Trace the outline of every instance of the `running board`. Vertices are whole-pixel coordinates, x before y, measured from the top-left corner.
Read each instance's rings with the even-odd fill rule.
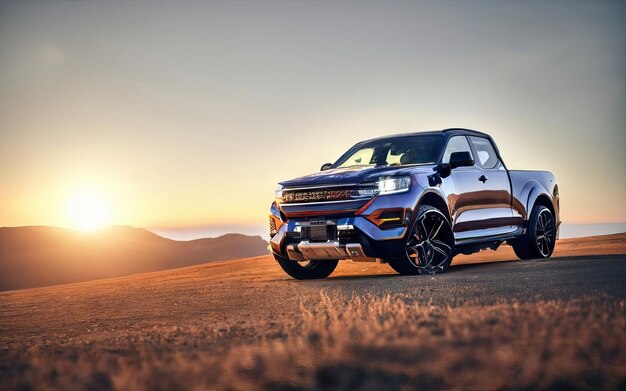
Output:
[[[505,234],[479,237],[459,240],[455,240],[455,246],[474,245],[484,243],[495,242],[497,241],[502,242],[518,238],[525,233],[523,228],[519,228],[513,232]]]

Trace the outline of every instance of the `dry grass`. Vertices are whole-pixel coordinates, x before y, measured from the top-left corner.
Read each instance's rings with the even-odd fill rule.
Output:
[[[579,259],[554,259],[548,262],[509,262],[457,267],[438,277],[398,277],[387,265],[343,263],[329,280],[301,282],[288,279],[269,256],[208,264],[186,268],[75,284],[0,293],[0,390],[74,390],[158,390],[347,389],[351,390],[386,389],[626,389],[626,322],[623,256],[595,257],[591,254],[626,254],[626,234],[558,242],[559,256],[586,256]],[[460,263],[507,260],[512,252],[505,245],[496,252],[483,252],[459,259]]]
[[[339,389],[362,390],[389,389],[626,389],[626,313],[624,300],[608,296],[560,301],[539,301],[532,303],[504,302],[486,306],[470,305],[455,307],[417,304],[408,297],[367,297],[330,296],[323,293],[302,302],[299,315],[259,324],[216,325],[208,326],[200,321],[187,323],[175,328],[158,328],[121,332],[99,333],[98,340],[83,339],[58,342],[34,341],[30,346],[3,344],[0,353],[0,388],[5,389],[228,389]]]

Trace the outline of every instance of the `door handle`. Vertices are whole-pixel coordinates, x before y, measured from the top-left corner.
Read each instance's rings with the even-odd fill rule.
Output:
[[[486,175],[482,175],[477,179],[480,181],[484,183],[488,180],[488,177],[484,176]]]

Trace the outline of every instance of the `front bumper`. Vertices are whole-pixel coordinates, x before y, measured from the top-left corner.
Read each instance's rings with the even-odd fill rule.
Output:
[[[409,191],[395,194],[376,196],[370,199],[359,199],[358,204],[349,202],[329,202],[292,205],[273,203],[270,209],[270,222],[271,232],[270,249],[275,255],[293,260],[346,259],[358,261],[386,260],[401,257],[404,253],[404,239],[412,218],[418,195],[424,190],[414,181]],[[337,232],[333,235],[316,239],[309,236],[307,227],[317,226],[321,224],[335,225],[329,232]]]
[[[336,226],[337,235],[325,241],[311,241],[303,233],[307,227],[319,223],[319,220],[289,220],[280,226],[269,242],[271,250],[274,254],[296,261],[327,259],[348,259],[356,261],[369,262],[398,256],[403,249],[402,242],[407,230],[406,226],[381,229],[362,216],[351,216],[327,220],[328,223]]]

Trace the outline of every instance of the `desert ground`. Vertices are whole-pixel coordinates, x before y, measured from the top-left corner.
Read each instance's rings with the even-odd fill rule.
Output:
[[[397,276],[388,265],[343,262],[328,280],[298,281],[290,279],[269,256],[219,262],[166,271],[50,287],[0,293],[0,389],[40,390],[55,389],[123,390],[278,389],[284,390],[467,389],[626,389],[626,234],[559,241],[552,260],[516,261],[509,247],[456,258],[448,272],[437,276]]]

